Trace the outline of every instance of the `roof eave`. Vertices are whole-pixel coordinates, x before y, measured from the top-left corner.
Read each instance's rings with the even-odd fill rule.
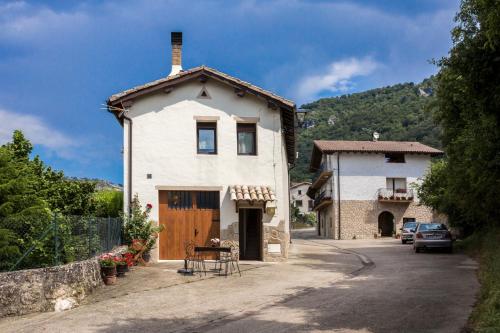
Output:
[[[233,87],[242,88],[246,91],[258,97],[263,98],[267,101],[273,101],[276,105],[274,106],[285,108],[291,110],[296,110],[296,104],[292,102],[247,82],[242,81],[231,76],[205,66],[200,66],[180,73],[172,77],[158,80],[158,83],[149,85],[147,84],[129,89],[130,93],[126,91],[112,95],[108,100],[111,105],[116,105],[122,102],[126,101],[163,89],[174,86],[182,82],[204,75],[233,86]]]

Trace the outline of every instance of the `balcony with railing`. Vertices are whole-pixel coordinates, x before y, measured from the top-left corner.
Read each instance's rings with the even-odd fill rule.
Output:
[[[312,185],[310,186],[311,190],[316,190],[318,189],[332,176],[333,172],[325,163],[322,163],[315,173],[312,180]]]
[[[330,190],[323,190],[315,196],[314,203],[314,210],[318,210],[324,207],[333,203],[332,191]]]
[[[400,189],[384,188],[380,188],[377,192],[378,201],[383,202],[404,202],[408,203],[414,200],[414,194],[413,189]]]

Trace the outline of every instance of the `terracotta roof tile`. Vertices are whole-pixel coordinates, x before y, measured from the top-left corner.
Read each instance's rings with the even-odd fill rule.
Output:
[[[260,186],[238,185],[233,185],[229,187],[230,193],[230,199],[234,201],[251,201],[255,202],[262,201],[275,201],[276,199],[275,195],[270,186]]]
[[[337,141],[315,140],[314,143],[317,148],[323,153],[344,152],[366,152],[385,153],[387,152],[408,153],[439,155],[443,155],[442,151],[423,144],[418,142],[382,141]]]

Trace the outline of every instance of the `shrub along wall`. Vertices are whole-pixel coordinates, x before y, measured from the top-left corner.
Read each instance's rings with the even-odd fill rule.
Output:
[[[94,289],[102,284],[102,280],[100,274],[100,267],[96,258],[77,262],[60,266],[0,273],[0,317],[15,315],[21,315],[35,312],[46,311],[62,311],[76,306],[86,296]]]

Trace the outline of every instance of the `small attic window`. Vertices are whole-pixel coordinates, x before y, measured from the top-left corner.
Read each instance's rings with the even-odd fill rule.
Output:
[[[197,97],[199,98],[206,99],[211,99],[211,97],[207,90],[205,86],[203,86],[202,90],[200,92]]]
[[[405,157],[404,153],[386,153],[385,155],[385,159],[386,163],[405,163]]]

